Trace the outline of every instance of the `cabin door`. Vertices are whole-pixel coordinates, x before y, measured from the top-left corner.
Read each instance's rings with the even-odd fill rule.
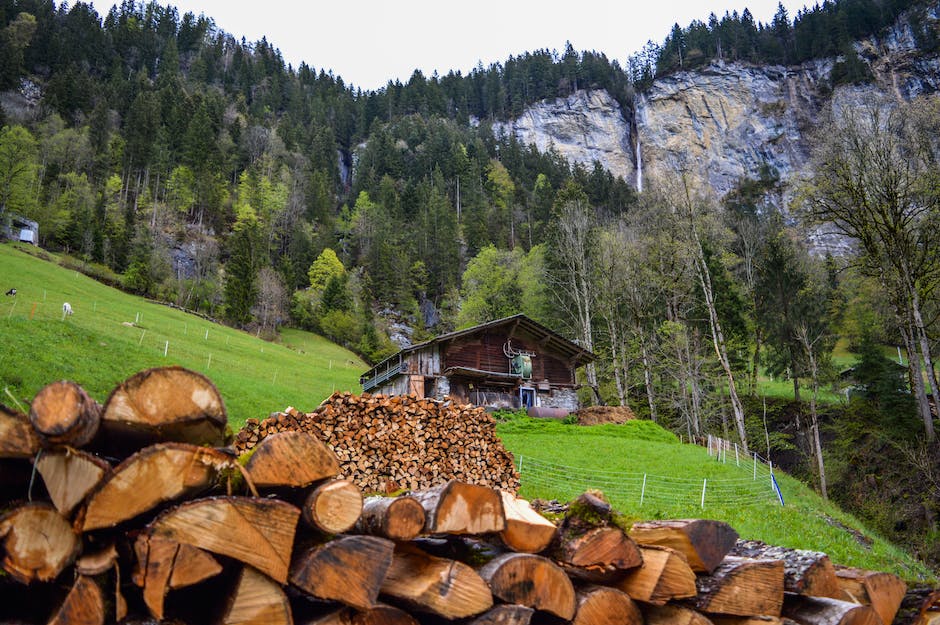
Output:
[[[535,406],[535,389],[530,387],[520,387],[519,391],[520,407],[527,409]]]

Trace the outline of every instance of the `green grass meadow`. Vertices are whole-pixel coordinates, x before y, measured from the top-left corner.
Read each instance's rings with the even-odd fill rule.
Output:
[[[761,502],[711,502],[707,496],[703,507],[698,496],[703,478],[714,488],[724,485],[745,488],[753,466],[745,460],[739,467],[734,461],[719,462],[702,447],[680,443],[676,437],[649,421],[636,421],[621,425],[579,426],[522,417],[497,425],[497,431],[506,446],[523,465],[521,496],[569,500],[580,494],[592,482],[570,477],[575,473],[596,475],[598,482],[611,479],[619,473],[623,476],[648,474],[675,481],[675,504],[649,497],[640,505],[638,487],[628,495],[606,492],[614,508],[633,520],[701,517],[727,521],[746,539],[759,539],[771,544],[827,552],[836,564],[894,572],[911,581],[936,580],[936,574],[898,548],[870,532],[856,519],[833,504],[824,502],[806,485],[780,472],[775,474],[786,505],[782,506],[770,496]],[[528,457],[556,464],[557,478],[549,485],[528,479],[524,465]],[[689,496],[680,495],[680,482],[688,482]]]
[[[121,292],[57,264],[28,255],[11,245],[0,245],[0,293],[16,287],[17,296],[0,299],[0,403],[25,405],[43,385],[60,378],[78,381],[93,397],[102,402],[118,383],[140,370],[155,366],[178,365],[206,374],[218,387],[228,410],[230,425],[237,430],[248,417],[262,418],[289,405],[309,411],[335,390],[360,391],[358,376],[368,367],[354,354],[318,336],[297,330],[286,330],[277,344],[169,307]],[[69,302],[75,314],[63,319],[62,303]]]

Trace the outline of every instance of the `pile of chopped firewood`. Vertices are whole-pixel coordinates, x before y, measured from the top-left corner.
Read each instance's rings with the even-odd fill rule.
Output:
[[[888,625],[905,593],[905,584],[894,575],[836,568],[823,553],[781,549],[743,540],[725,523],[706,520],[655,521],[625,527],[600,493],[586,493],[548,518],[509,492],[453,480],[403,495],[367,497],[344,475],[335,454],[310,432],[295,430],[267,435],[241,457],[224,445],[225,411],[216,389],[201,376],[175,367],[145,371],[122,383],[101,407],[76,384],[57,381],[36,396],[28,415],[2,408],[0,419],[0,623],[102,624],[107,623],[373,625],[439,625],[444,619],[474,625],[521,625],[568,622],[585,625],[779,625],[788,619],[802,625]],[[923,607],[915,625],[928,624]]]
[[[413,396],[355,395],[345,392],[333,394],[311,413],[306,414],[291,407],[262,421],[249,419],[245,428],[236,434],[234,444],[239,453],[250,450],[268,435],[285,431],[306,431],[324,441],[337,456],[344,475],[365,492],[394,492],[399,490],[427,488],[449,478],[516,492],[520,483],[511,456],[496,436],[493,419],[481,408]]]

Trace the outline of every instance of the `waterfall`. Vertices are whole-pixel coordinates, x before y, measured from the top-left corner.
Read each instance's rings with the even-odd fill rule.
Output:
[[[642,165],[641,146],[638,136],[636,142],[636,182],[637,194],[642,193],[643,189],[642,182]]]

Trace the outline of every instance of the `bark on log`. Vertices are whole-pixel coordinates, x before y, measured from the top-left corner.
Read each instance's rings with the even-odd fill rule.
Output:
[[[44,447],[63,445],[81,447],[91,442],[97,432],[101,417],[101,407],[77,383],[63,380],[48,384],[37,393],[30,406],[29,419],[41,442]]]
[[[508,603],[523,605],[547,612],[566,620],[573,619],[576,609],[576,600],[573,585],[564,571],[549,559],[531,554],[507,553],[495,558],[480,568],[479,574],[488,584],[493,595]]]
[[[634,599],[657,605],[664,605],[668,600],[694,597],[697,593],[695,574],[682,554],[667,547],[640,546],[643,561],[642,565],[627,572],[623,579],[611,585],[629,594]]]
[[[893,625],[940,625],[940,590],[927,586],[922,586],[909,589],[901,603],[898,613],[895,618]]]
[[[826,553],[771,546],[759,541],[739,541],[730,554],[735,556],[753,558],[783,560],[785,569],[785,591],[808,596],[842,599],[843,595],[832,563]]]
[[[328,534],[337,534],[346,532],[353,528],[361,515],[363,504],[363,498],[359,489],[351,482],[347,480],[332,480],[319,485],[309,493],[301,509],[304,520],[312,527]]]
[[[724,562],[709,575],[701,575],[697,577],[698,595],[690,601],[697,609],[704,612],[743,616],[761,615],[780,616],[784,595],[784,563],[780,560],[761,560],[732,557],[728,556]]]
[[[48,625],[104,625],[106,618],[105,607],[106,603],[104,592],[95,580],[88,576],[79,574],[60,608],[49,621]]]
[[[67,520],[52,506],[46,503],[32,502],[15,508],[0,517],[0,568],[22,583],[28,584],[34,581],[52,581],[68,566],[74,562],[81,548],[81,541]]]
[[[31,426],[26,416],[0,403],[0,458],[33,458],[40,448],[39,438]]]
[[[309,433],[298,431],[287,431],[266,437],[251,453],[244,467],[256,487],[305,487],[315,482],[338,475],[340,471],[339,465],[335,455],[324,443]]]
[[[417,611],[428,612],[450,619],[475,616],[493,607],[492,593],[484,580],[470,567],[460,562],[431,556],[407,544],[398,544],[395,550],[390,568],[381,588],[382,594],[407,604]]]
[[[889,573],[876,572],[852,568],[836,568],[836,575],[843,594],[840,599],[871,606],[879,616],[885,625],[891,625],[895,617],[907,591],[907,584],[897,576]]]
[[[376,535],[398,541],[405,541],[410,540],[420,535],[424,528],[425,522],[425,510],[416,499],[410,496],[390,497],[375,496],[366,498],[363,503],[361,515],[355,527],[357,533]]]
[[[529,625],[535,610],[529,607],[512,604],[503,604],[494,607],[470,621],[468,625]]]
[[[101,427],[104,432],[104,450],[110,454],[122,456],[154,443],[175,442],[214,446],[224,445],[227,416],[221,396],[215,386],[204,375],[179,367],[172,366],[145,370],[123,381],[111,394],[104,405]]]
[[[761,615],[763,616],[737,616],[714,614],[708,615],[714,625],[784,625],[788,624],[792,625],[794,621],[777,616]]]
[[[394,543],[382,538],[370,536],[344,536],[310,548],[296,551],[290,571],[290,582],[304,592],[318,599],[336,601],[361,610],[366,610],[375,606],[381,586],[391,565]]]
[[[249,566],[244,566],[235,589],[231,596],[221,621],[223,625],[293,625],[292,611],[288,599],[281,586],[260,572]]]
[[[75,570],[79,575],[95,576],[103,574],[112,569],[117,564],[118,558],[118,554],[115,542],[111,542],[102,548],[96,551],[83,553],[75,562]]]
[[[883,625],[878,615],[871,607],[824,597],[812,597],[787,593],[783,609],[783,616],[797,622],[801,625]]]
[[[433,488],[412,493],[425,510],[426,518],[425,527],[427,532],[433,534],[479,534],[499,532],[505,529],[506,520],[501,497],[498,491],[485,487],[452,480]]]
[[[649,605],[643,605],[642,610],[646,625],[713,625],[713,622],[706,616],[690,608],[674,604],[660,605]]]
[[[643,617],[639,608],[627,594],[619,590],[603,586],[587,586],[577,591],[577,611],[571,625],[643,625]]]
[[[300,515],[299,509],[282,501],[266,499],[239,497],[215,497],[188,502],[161,514],[148,526],[152,534],[233,558],[256,568],[282,584],[287,581],[295,531]]]
[[[710,573],[715,570],[735,545],[739,534],[728,524],[720,521],[697,519],[683,519],[645,522],[634,524],[629,533],[633,540],[642,545],[655,545],[669,547],[684,554],[693,571]]]
[[[506,527],[499,535],[505,545],[514,551],[525,553],[538,553],[543,551],[550,545],[556,534],[557,530],[555,525],[532,508],[528,501],[516,497],[505,491],[500,491],[506,519]]]
[[[65,516],[70,515],[77,505],[83,501],[89,492],[98,486],[111,467],[107,462],[89,453],[74,449],[61,449],[43,452],[36,463],[36,468],[42,477],[51,500],[59,512]]]
[[[146,448],[132,455],[114,469],[89,496],[84,510],[80,513],[82,531],[89,531],[112,526],[151,510],[159,505],[179,498],[190,497],[207,489],[217,481],[220,472],[233,466],[234,460],[222,451],[180,443],[164,443]]]

